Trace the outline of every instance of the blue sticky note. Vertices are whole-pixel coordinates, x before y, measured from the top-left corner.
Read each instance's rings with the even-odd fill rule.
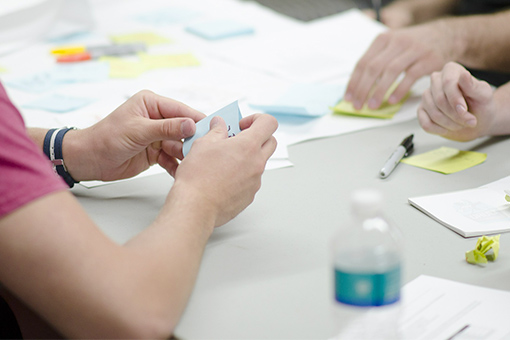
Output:
[[[49,91],[53,90],[58,87],[61,86],[61,82],[55,79],[50,72],[45,71],[30,75],[20,77],[13,79],[6,80],[5,83],[7,86],[11,87],[27,92],[40,93]]]
[[[166,7],[168,8],[163,8],[146,12],[135,16],[135,19],[141,22],[149,24],[153,26],[158,26],[176,24],[188,22],[200,14],[200,12],[192,9],[177,7]]]
[[[109,64],[104,62],[92,61],[88,61],[86,62],[82,62],[65,64],[61,64],[56,66],[50,70],[51,75],[57,82],[59,81],[65,83],[88,82],[97,82],[106,80],[109,76]]]
[[[47,96],[43,97],[22,105],[25,108],[38,109],[58,113],[64,113],[78,109],[87,105],[94,101],[95,99],[60,95],[58,94],[54,94]]]
[[[199,121],[196,125],[196,132],[194,136],[185,139],[183,145],[183,155],[186,156],[190,150],[192,145],[195,140],[204,136],[209,132],[210,121],[211,121],[213,117],[218,116],[222,117],[227,125],[228,133],[228,137],[232,137],[236,135],[241,132],[239,125],[239,121],[242,119],[237,100],[214,113]]]
[[[186,29],[189,32],[199,36],[206,39],[213,40],[221,39],[235,36],[254,33],[254,28],[244,23],[231,20],[225,19],[223,20],[218,20],[196,23],[187,26]]]
[[[319,117],[331,112],[331,108],[341,99],[345,90],[345,85],[331,84],[317,84],[296,84],[291,86],[279,97],[272,102],[268,103],[250,103],[251,106],[257,109],[273,115],[285,115],[309,117]]]
[[[92,61],[90,62],[84,62],[62,65],[58,65],[47,70],[33,74],[24,76],[18,78],[10,79],[5,82],[7,86],[13,87],[26,92],[40,93],[44,92],[51,91],[65,84],[83,82],[98,82],[108,79],[109,73],[109,63]]]

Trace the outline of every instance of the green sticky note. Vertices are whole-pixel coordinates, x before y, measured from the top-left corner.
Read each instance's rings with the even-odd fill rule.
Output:
[[[119,44],[138,43],[144,43],[147,45],[154,45],[171,43],[172,41],[165,37],[152,32],[138,32],[136,33],[114,35],[109,38],[115,43]]]
[[[398,83],[394,83],[387,92],[381,105],[378,109],[373,110],[368,108],[366,103],[360,110],[356,110],[351,103],[344,100],[340,101],[337,105],[333,107],[333,112],[337,114],[349,115],[367,117],[385,119],[389,119],[393,117],[400,109],[402,105],[407,99],[409,97],[410,93],[409,93],[399,102],[395,104],[389,104],[387,101],[392,92],[396,89]]]
[[[197,66],[201,64],[196,57],[192,53],[176,54],[152,54],[140,53],[139,55],[140,59],[146,70],[149,70],[165,68],[173,68],[182,67]]]
[[[478,238],[476,246],[473,250],[466,252],[465,257],[467,262],[473,264],[484,264],[490,261],[495,261],[498,257],[500,245],[500,235],[496,235],[491,237],[483,236]],[[488,251],[492,250],[492,252]]]
[[[454,148],[446,147],[441,147],[441,148],[407,158],[402,159],[401,162],[407,164],[438,172],[445,174],[451,174],[466,169],[484,162],[487,156],[486,154],[472,151],[462,151]]]

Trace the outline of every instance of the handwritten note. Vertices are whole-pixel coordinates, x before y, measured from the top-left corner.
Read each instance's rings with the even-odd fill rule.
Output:
[[[212,118],[218,116],[223,118],[227,126],[228,132],[228,137],[232,137],[240,133],[239,121],[242,119],[237,100],[221,109],[201,120],[196,124],[196,131],[195,135],[186,139],[183,144],[183,155],[186,156],[190,150],[194,141],[206,135],[209,130],[210,122]]]
[[[466,169],[484,162],[486,159],[487,155],[483,153],[468,151],[462,151],[454,148],[446,147],[441,147],[441,148],[407,158],[402,159],[401,162],[407,164],[438,172],[445,174],[451,174]]]

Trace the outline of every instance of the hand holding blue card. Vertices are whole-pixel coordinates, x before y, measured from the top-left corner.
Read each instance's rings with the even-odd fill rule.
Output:
[[[218,116],[222,117],[227,125],[228,133],[228,137],[232,137],[236,135],[241,132],[239,125],[239,121],[242,119],[237,100],[214,113],[199,121],[196,125],[196,133],[191,137],[185,139],[183,145],[183,152],[184,158],[190,150],[192,145],[195,140],[204,136],[209,132],[210,126],[210,122],[214,116]]]

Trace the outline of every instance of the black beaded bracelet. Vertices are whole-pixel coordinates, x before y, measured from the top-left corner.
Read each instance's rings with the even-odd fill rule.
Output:
[[[43,146],[43,150],[53,164],[53,168],[56,173],[63,178],[66,183],[67,183],[71,189],[78,181],[74,180],[68,172],[63,159],[62,150],[62,143],[64,135],[70,130],[77,129],[73,127],[69,128],[65,127],[64,128],[54,129],[50,129],[45,136]]]

